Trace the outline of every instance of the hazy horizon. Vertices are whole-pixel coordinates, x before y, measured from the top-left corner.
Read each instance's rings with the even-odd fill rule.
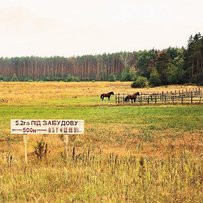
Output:
[[[194,35],[199,32],[203,33],[203,13],[201,9],[203,6],[203,2],[199,0],[173,0],[169,1],[153,0],[100,0],[96,1],[90,0],[85,1],[79,0],[34,0],[0,0],[0,42],[1,46],[0,51],[0,57],[10,57],[33,56],[46,57],[59,56],[66,57],[103,54],[103,53],[128,52],[153,49],[160,50],[170,47],[186,47],[190,35]]]

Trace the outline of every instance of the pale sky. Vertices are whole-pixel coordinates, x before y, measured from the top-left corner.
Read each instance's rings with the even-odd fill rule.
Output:
[[[186,47],[189,36],[194,35],[199,32],[203,34],[203,0],[0,0],[0,57],[29,56],[63,56],[67,57],[77,55],[110,53],[122,51],[135,51],[147,49],[163,49],[171,46],[176,47]]]

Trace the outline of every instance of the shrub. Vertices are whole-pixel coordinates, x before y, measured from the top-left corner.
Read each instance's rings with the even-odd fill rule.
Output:
[[[148,85],[148,81],[147,78],[146,78],[142,76],[138,76],[138,77],[131,85],[132,88],[140,88],[144,87]]]
[[[37,146],[35,146],[35,148],[34,152],[38,159],[42,160],[42,157],[46,157],[47,153],[47,149],[48,147],[47,143],[46,143],[42,140],[39,142],[37,142]]]

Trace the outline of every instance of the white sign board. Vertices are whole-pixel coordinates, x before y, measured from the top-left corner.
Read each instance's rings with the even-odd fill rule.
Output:
[[[84,132],[84,120],[40,120],[16,119],[11,119],[11,134],[83,134]]]

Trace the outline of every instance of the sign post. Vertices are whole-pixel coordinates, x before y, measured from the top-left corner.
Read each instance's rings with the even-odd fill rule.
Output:
[[[25,162],[27,165],[28,160],[27,162],[28,158],[27,160],[27,134],[24,134],[23,137],[24,144],[25,150]]]
[[[25,147],[25,163],[27,164],[28,160],[27,155],[27,135],[48,134],[59,134],[64,135],[64,146],[66,158],[68,155],[68,135],[70,134],[74,135],[75,134],[83,134],[84,132],[84,120],[72,120],[74,119],[67,120],[61,119],[63,120],[46,120],[38,119],[40,120],[22,119],[11,119],[11,134],[23,134],[23,138]]]
[[[66,160],[68,156],[68,146],[69,138],[67,134],[65,134],[64,137],[64,142],[65,156]]]

